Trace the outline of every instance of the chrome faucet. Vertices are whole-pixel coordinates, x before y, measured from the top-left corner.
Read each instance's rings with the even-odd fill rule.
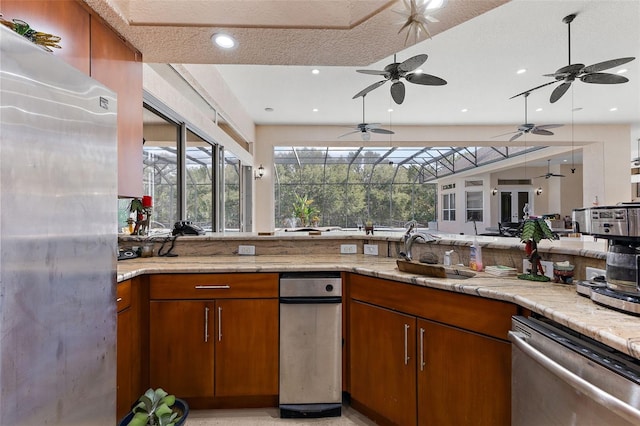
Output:
[[[431,234],[420,232],[414,232],[414,229],[417,224],[417,221],[412,220],[406,224],[406,231],[401,240],[404,245],[404,251],[399,254],[406,260],[411,261],[412,259],[411,249],[416,240],[420,240],[424,243],[429,243],[437,240],[437,238]]]

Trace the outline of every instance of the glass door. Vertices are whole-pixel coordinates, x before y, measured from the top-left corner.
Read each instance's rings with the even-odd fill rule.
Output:
[[[523,218],[523,212],[524,206],[530,202],[530,191],[512,190],[500,190],[500,205],[499,209],[500,213],[500,222],[520,222]]]

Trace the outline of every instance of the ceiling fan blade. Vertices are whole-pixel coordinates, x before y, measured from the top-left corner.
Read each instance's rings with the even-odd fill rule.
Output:
[[[616,84],[625,83],[629,81],[626,77],[620,75],[607,73],[590,73],[581,77],[580,80],[586,83],[607,84]]]
[[[360,133],[362,131],[359,129],[357,130],[356,130],[343,134],[339,136],[338,137],[338,138],[342,138],[342,137],[356,133]]]
[[[545,125],[535,126],[536,129],[545,129],[556,128],[564,126],[563,124],[547,124]]]
[[[392,84],[391,89],[391,94],[393,99],[395,103],[399,105],[403,103],[405,96],[405,87],[403,83],[399,81],[397,81]]]
[[[388,78],[389,74],[388,71],[382,70],[371,70],[363,69],[359,69],[355,71],[357,72],[371,75],[380,75],[384,76]]]
[[[493,136],[491,137],[494,138],[500,137],[504,136],[509,135],[516,133],[519,133],[519,131],[514,131],[516,132],[509,132]]]
[[[524,132],[519,132],[513,136],[509,139],[509,142],[511,142],[515,140],[524,134]]]
[[[389,80],[381,80],[368,86],[364,89],[353,96],[352,99],[354,99],[361,96],[365,96],[366,94],[380,86],[388,81]]]
[[[424,85],[445,85],[448,83],[443,79],[432,75],[421,73],[412,73],[405,76],[406,80],[412,83]]]
[[[550,81],[552,82],[545,83],[528,90],[515,95],[509,98],[510,99],[516,98],[516,97],[524,95],[528,95],[529,93],[533,91],[549,85],[557,83],[557,81]],[[554,75],[549,75],[552,76]]]
[[[398,71],[403,72],[407,72],[412,71],[417,68],[421,65],[427,60],[428,56],[427,54],[420,54],[406,60],[398,65]]]
[[[565,175],[559,174],[552,174],[554,173],[550,174],[550,177],[565,177]]]
[[[375,133],[386,134],[395,134],[395,132],[386,129],[378,128],[369,128],[368,130],[371,132]]]
[[[554,133],[550,131],[536,127],[531,131],[531,133],[539,135],[545,135],[547,136],[554,135]]]
[[[382,124],[380,123],[362,123],[363,126],[368,129],[373,129],[378,127]]]
[[[621,58],[605,61],[598,63],[585,67],[583,71],[586,73],[592,73],[597,72],[616,67],[631,61],[635,59],[635,57],[624,57],[626,58]]]
[[[550,103],[554,103],[558,100],[564,95],[571,85],[571,82],[565,82],[555,88],[550,97]]]

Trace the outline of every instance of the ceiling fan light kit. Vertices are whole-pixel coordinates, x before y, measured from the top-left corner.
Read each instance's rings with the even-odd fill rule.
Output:
[[[553,77],[554,81],[548,82],[513,96],[511,98],[527,94],[533,91],[549,85],[561,82],[561,84],[554,89],[550,97],[550,102],[555,103],[567,92],[572,83],[576,80],[592,84],[619,84],[629,82],[627,78],[618,74],[607,73],[601,72],[624,64],[634,60],[636,57],[626,57],[608,60],[587,66],[579,63],[575,64],[571,64],[571,23],[575,18],[577,14],[572,14],[563,18],[562,22],[568,25],[568,65],[562,67],[552,74],[545,74],[544,77]]]

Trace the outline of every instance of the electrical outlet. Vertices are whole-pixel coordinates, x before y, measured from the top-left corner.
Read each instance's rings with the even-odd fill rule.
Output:
[[[251,245],[239,245],[238,248],[238,254],[241,255],[255,255],[255,246]]]
[[[595,277],[600,276],[605,276],[606,278],[606,271],[607,270],[590,267],[586,267],[586,271],[585,275],[587,281],[591,280]]]
[[[341,244],[340,249],[340,253],[343,254],[356,254],[357,250],[357,246],[354,244]]]
[[[375,244],[364,244],[364,254],[367,255],[372,255],[377,256],[378,254],[378,246]]]
[[[547,261],[541,261],[541,265],[544,272],[544,275],[548,277],[553,280],[554,279],[553,270],[553,262]],[[523,259],[523,272],[525,273],[529,270],[531,269],[531,262],[527,259]]]

